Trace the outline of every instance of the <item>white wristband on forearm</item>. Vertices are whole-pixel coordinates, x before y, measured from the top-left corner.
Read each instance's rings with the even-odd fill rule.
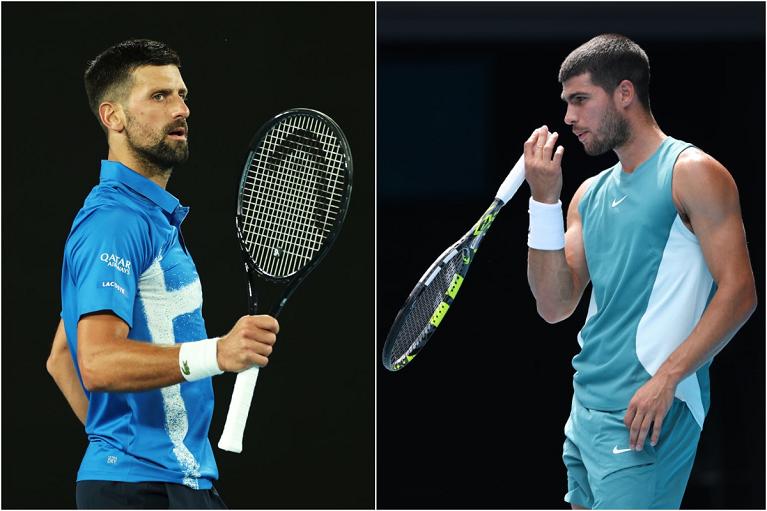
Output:
[[[182,375],[188,381],[194,381],[224,373],[219,367],[217,361],[217,346],[218,338],[212,338],[199,341],[181,343],[179,355],[179,364]]]
[[[554,204],[549,204],[537,202],[531,197],[529,201],[529,210],[530,218],[528,244],[530,248],[541,250],[561,250],[565,247],[564,226],[561,200]]]

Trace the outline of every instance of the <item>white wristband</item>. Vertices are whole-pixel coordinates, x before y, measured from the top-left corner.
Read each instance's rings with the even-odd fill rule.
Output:
[[[194,381],[224,373],[219,367],[217,361],[217,346],[218,338],[212,338],[199,341],[181,343],[179,355],[179,366],[183,377],[188,381]]]
[[[563,249],[565,245],[564,230],[564,224],[562,210],[562,204],[560,200],[555,204],[548,204],[537,202],[531,197],[529,201],[529,210],[530,218],[528,244],[530,248],[541,250],[559,250]]]

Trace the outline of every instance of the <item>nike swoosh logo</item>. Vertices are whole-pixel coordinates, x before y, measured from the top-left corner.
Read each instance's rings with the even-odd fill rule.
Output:
[[[619,449],[618,450],[617,445],[613,448],[613,454],[618,454],[626,452],[633,450],[629,448],[625,449]]]
[[[627,195],[624,195],[621,199],[617,200],[613,200],[611,205],[613,208],[617,206],[627,198]]]

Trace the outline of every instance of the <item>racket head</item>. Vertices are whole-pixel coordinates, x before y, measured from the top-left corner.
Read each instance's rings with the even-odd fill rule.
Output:
[[[498,212],[503,206],[503,202],[497,199],[467,234],[443,252],[426,271],[410,294],[397,315],[386,339],[382,353],[382,363],[389,371],[398,371],[411,362],[422,349],[440,325],[456,297],[470,266],[473,261],[480,243]]]
[[[296,108],[278,114],[262,126],[252,140],[241,178],[237,202],[237,233],[246,263],[251,271],[267,281],[284,284],[300,281],[321,261],[339,234],[347,213],[352,189],[352,157],[348,142],[342,130],[330,117],[319,111],[303,108]]]
[[[398,313],[387,336],[382,353],[382,363],[389,371],[398,371],[410,362],[426,344],[438,327],[452,302],[468,270],[472,254],[468,246],[468,240],[463,239],[448,248],[426,271],[408,297],[405,303]]]

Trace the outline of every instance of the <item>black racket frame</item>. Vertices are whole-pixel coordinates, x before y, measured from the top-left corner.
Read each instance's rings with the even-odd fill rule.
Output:
[[[349,208],[352,188],[353,166],[352,155],[348,141],[344,133],[336,122],[324,113],[309,108],[295,108],[280,113],[262,126],[250,142],[248,155],[242,173],[238,195],[235,220],[236,232],[248,278],[248,313],[252,315],[259,313],[259,298],[265,295],[273,302],[268,314],[277,318],[287,301],[305,278],[322,260],[339,235]],[[241,211],[243,190],[252,161],[263,138],[270,129],[287,117],[296,115],[303,115],[314,117],[327,124],[333,129],[347,157],[345,162],[347,179],[343,194],[340,200],[340,207],[334,228],[329,234],[323,245],[308,264],[294,274],[284,277],[276,277],[265,273],[257,266],[250,255],[243,237],[242,224],[244,216]]]

